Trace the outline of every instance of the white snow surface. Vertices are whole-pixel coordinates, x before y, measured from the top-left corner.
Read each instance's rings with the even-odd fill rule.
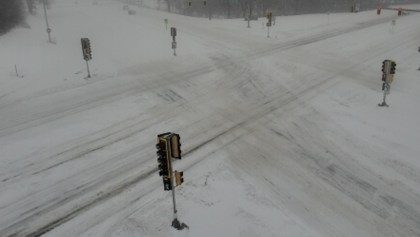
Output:
[[[143,7],[129,5],[137,14],[129,15],[122,2],[105,0],[55,0],[48,12],[54,44],[48,43],[43,15],[40,6],[37,15],[28,17],[29,28],[16,28],[0,38],[0,236],[90,237],[229,236],[251,237],[255,236],[408,237],[420,236],[420,109],[420,71],[416,71],[420,64],[420,15],[413,13],[398,18],[395,11],[348,13],[278,16],[267,39],[266,18],[251,22],[251,29],[243,19],[207,19],[176,15],[156,10],[153,1],[145,1]],[[176,189],[178,218],[190,228],[179,232],[170,226],[173,217],[171,193],[163,191],[162,180],[158,175],[155,149],[156,135],[164,132],[175,132],[181,135],[183,159],[174,163],[175,169],[184,171],[184,183]],[[397,71],[387,101],[390,107],[377,107],[382,100],[381,63],[386,59],[397,61]],[[80,40],[83,36],[91,39],[93,54],[90,64],[92,78],[87,78],[86,66],[81,54]],[[163,20],[169,19],[169,27],[177,27],[177,56],[172,55],[170,34]],[[420,4],[407,7],[420,9]]]

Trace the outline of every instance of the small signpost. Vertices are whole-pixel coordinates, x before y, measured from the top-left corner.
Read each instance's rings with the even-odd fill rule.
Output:
[[[386,97],[389,93],[390,95],[390,89],[391,89],[390,85],[393,81],[396,67],[396,63],[394,61],[390,60],[384,60],[382,64],[382,73],[383,71],[382,78],[383,83],[382,87],[383,93],[384,91],[383,102],[379,104],[378,105],[378,106],[383,107],[389,107],[389,106],[386,102]]]
[[[174,50],[174,54],[172,55],[176,56],[176,50],[177,46],[176,39],[177,32],[175,27],[171,27],[171,35],[173,39],[172,44],[172,49]]]
[[[86,62],[88,75],[87,78],[91,78],[89,66],[88,61],[92,59],[92,53],[91,49],[90,40],[87,38],[81,38],[82,51],[83,57]]]
[[[157,137],[157,141],[156,148],[157,148],[159,175],[162,176],[163,181],[164,191],[172,191],[173,207],[173,216],[172,227],[178,230],[181,230],[185,228],[189,228],[185,223],[181,223],[178,219],[177,214],[175,192],[175,188],[180,185],[184,182],[183,175],[182,171],[173,170],[171,158],[181,160],[181,149],[180,138],[179,134],[168,132],[167,133],[159,134]]]

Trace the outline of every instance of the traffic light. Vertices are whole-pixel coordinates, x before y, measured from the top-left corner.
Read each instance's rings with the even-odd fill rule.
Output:
[[[205,7],[207,3],[208,2],[204,0],[203,3],[203,4]]]
[[[181,147],[180,138],[179,134],[173,134],[171,138],[171,154],[172,158],[179,159],[181,159]]]
[[[396,63],[393,61],[391,61],[390,74],[395,74],[396,67]]]
[[[174,37],[177,35],[176,30],[176,28],[175,27],[171,27],[171,36]]]
[[[192,4],[192,3],[190,0],[188,4],[189,6],[190,8]]]
[[[182,171],[178,172],[180,171],[175,171],[175,180],[176,186],[177,186],[181,185],[184,181],[183,177],[183,173]]]
[[[92,59],[92,55],[90,41],[88,38],[81,38],[82,50],[84,60],[86,60],[87,61]]]
[[[420,52],[420,46],[418,49],[418,52]]]
[[[267,28],[268,27],[272,26],[272,13],[270,12],[268,12],[267,15],[268,22],[266,24]]]
[[[167,140],[163,137],[158,137],[158,141],[157,146],[156,144],[158,159],[157,157],[159,171],[159,175],[162,176],[164,177],[162,178],[169,177],[170,177],[171,174],[170,173],[168,165],[169,165],[168,162],[169,157],[168,156],[168,147]]]
[[[387,60],[384,60],[382,63],[382,71],[384,75],[386,73],[385,68],[386,70],[386,64]]]
[[[267,18],[270,23],[272,22],[272,13],[270,12],[267,13]]]

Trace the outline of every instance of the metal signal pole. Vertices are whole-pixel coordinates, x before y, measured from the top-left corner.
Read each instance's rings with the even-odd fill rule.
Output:
[[[46,0],[43,0],[43,6],[45,18],[47,30],[48,35],[49,43],[52,43],[51,37],[50,32],[51,34],[51,29],[50,29],[47,16],[46,7]]]
[[[91,78],[90,70],[88,60],[86,60],[87,70],[88,74],[87,78]]]

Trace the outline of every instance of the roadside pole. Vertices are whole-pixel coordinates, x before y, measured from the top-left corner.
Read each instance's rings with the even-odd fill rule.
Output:
[[[173,209],[173,219],[172,226],[174,226],[174,222],[178,222],[177,217],[176,200],[175,192],[174,175],[172,163],[171,159],[170,158],[168,159],[169,165],[169,171],[171,175],[170,176],[170,180],[172,187],[172,191]],[[172,157],[172,153],[171,149],[168,149],[169,158],[170,157]]]
[[[46,30],[48,34],[49,43],[52,43],[51,37],[50,32],[51,34],[51,27],[50,29],[49,25],[46,9],[46,0],[43,0],[43,5],[44,13],[46,24],[47,30]]]
[[[87,78],[91,78],[90,70],[88,60],[84,60],[86,61],[87,70],[88,74]]]

